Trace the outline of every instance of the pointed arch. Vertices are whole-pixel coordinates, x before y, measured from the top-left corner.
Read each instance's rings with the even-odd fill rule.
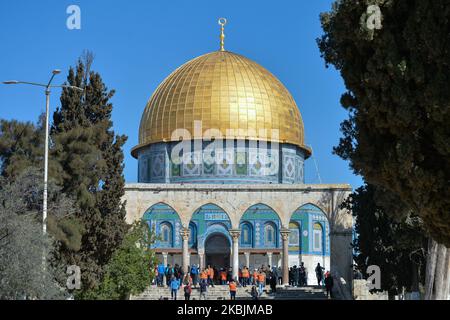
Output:
[[[145,212],[142,218],[148,225],[150,230],[155,233],[157,239],[154,245],[155,247],[168,248],[180,247],[180,241],[178,231],[181,225],[181,219],[177,212],[169,205],[163,202],[159,202],[149,207]]]
[[[221,220],[227,220],[231,222],[231,218],[232,218],[229,213],[225,210],[223,205],[220,205],[211,201],[207,201],[207,202],[197,206],[197,208],[195,209],[190,217],[190,221],[191,220],[195,219],[195,216],[200,214],[209,213],[207,212],[214,213],[222,213],[226,215],[226,219],[225,217]]]
[[[295,216],[295,214],[301,212],[299,211],[308,212],[315,212],[321,214],[323,214],[327,219],[329,222],[329,216],[328,216],[326,208],[323,208],[323,207],[313,203],[309,202],[307,203],[305,203],[297,207],[291,214],[290,220],[295,220],[294,214]]]
[[[272,208],[272,207],[267,205],[267,204],[259,202],[260,203],[257,203],[253,204],[246,209],[241,217],[240,221],[254,219],[257,214],[258,219],[264,217],[268,219],[275,219],[280,221],[281,223],[281,218],[277,211]],[[263,216],[260,215],[262,214]]]
[[[315,255],[326,256],[330,255],[330,229],[329,218],[321,208],[312,203],[306,203],[296,209],[291,216],[290,222],[296,222],[300,224],[302,232],[300,238],[303,243],[302,248],[304,252],[307,252]]]
[[[152,205],[144,212],[143,219],[146,220],[150,218],[154,218],[153,219],[162,217],[163,216],[169,214],[175,214],[179,220],[181,218],[180,217],[177,211],[170,205],[165,202],[159,202]]]
[[[218,232],[222,233],[229,238],[228,231],[232,226],[231,219],[227,212],[220,206],[212,202],[209,202],[200,206],[195,210],[190,219],[190,224],[196,224],[197,244],[197,248],[204,248],[206,239],[208,235],[212,232]]]
[[[196,216],[203,214],[208,214],[215,215],[217,216],[211,216],[211,218],[217,218],[217,220],[224,221],[230,221],[231,223],[231,218],[229,214],[222,208],[223,207],[212,202],[208,202],[208,203],[202,205],[198,207],[197,208],[194,212],[191,217],[191,220],[195,219]]]

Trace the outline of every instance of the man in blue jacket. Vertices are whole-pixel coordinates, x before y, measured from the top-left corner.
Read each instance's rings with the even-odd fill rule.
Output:
[[[171,296],[173,300],[177,300],[177,293],[180,287],[180,280],[179,280],[174,276],[173,275],[170,281],[170,285],[169,285],[171,292]]]
[[[159,264],[157,268],[158,275],[157,280],[157,286],[163,286],[163,281],[165,272],[165,268],[163,263],[159,263]]]
[[[191,269],[191,276],[193,280],[193,286],[196,287],[198,283],[198,267],[195,265],[193,265]]]

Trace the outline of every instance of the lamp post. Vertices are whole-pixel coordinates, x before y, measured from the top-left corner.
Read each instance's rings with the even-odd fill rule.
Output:
[[[5,81],[2,83],[7,84],[25,84],[44,87],[45,88],[46,102],[46,112],[45,135],[45,140],[44,163],[44,180],[43,203],[43,215],[42,219],[43,223],[43,227],[42,228],[44,236],[47,231],[47,222],[46,224],[47,216],[47,205],[48,183],[48,156],[49,134],[49,108],[50,92],[50,88],[68,88],[83,91],[83,89],[75,86],[67,85],[50,85],[54,77],[61,72],[58,68],[52,71],[52,76],[47,84],[13,80]]]

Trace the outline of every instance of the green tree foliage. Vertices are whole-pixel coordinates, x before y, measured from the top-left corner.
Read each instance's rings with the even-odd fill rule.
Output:
[[[38,126],[30,122],[24,123],[14,120],[9,121],[4,119],[0,120],[0,174],[4,177],[13,177],[20,173],[25,169],[31,167],[43,167],[44,141],[43,117],[41,116]]]
[[[349,119],[343,122],[341,128],[343,136],[334,151],[344,159],[349,160],[355,172],[362,175],[368,183],[382,188],[390,192],[404,210],[397,210],[388,213],[396,214],[400,220],[412,210],[422,218],[425,226],[433,239],[450,247],[450,190],[448,186],[450,169],[450,44],[449,38],[450,22],[450,0],[378,0],[366,1],[340,0],[335,3],[331,12],[322,15],[321,19],[324,35],[317,43],[327,64],[334,65],[341,73],[348,91],[342,96],[341,105],[349,111]],[[374,4],[380,6],[382,27],[371,31],[367,24],[367,7]]]
[[[408,291],[419,291],[419,283],[424,284],[426,259],[427,238],[424,234],[421,219],[417,216],[409,215],[400,222],[395,221],[384,209],[376,204],[375,186],[365,185],[356,190],[343,205],[351,210],[355,219],[355,232],[359,235],[353,242],[355,253],[354,259],[360,272],[364,275],[369,265],[379,265],[381,272],[381,291],[387,291],[392,295],[399,294],[404,287]],[[378,190],[378,194],[382,191]]]
[[[106,272],[98,288],[84,293],[81,298],[88,299],[115,300],[122,300],[127,299],[132,295],[136,295],[142,293],[149,285],[155,277],[154,270],[157,262],[154,251],[149,248],[154,243],[155,239],[153,233],[150,233],[148,226],[145,222],[136,222],[125,237],[121,245],[113,254],[106,268]]]
[[[0,120],[0,175],[6,178],[9,182],[14,182],[18,176],[22,176],[26,172],[31,171],[42,174],[40,179],[32,180],[36,182],[36,187],[28,186],[30,191],[38,187],[43,188],[44,144],[45,135],[44,126],[45,116],[44,114],[39,117],[38,125],[30,122],[25,123],[14,120]],[[58,216],[54,214],[60,209],[51,205],[55,203],[60,203],[58,197],[58,193],[53,193],[48,200],[48,231],[55,239],[60,241],[62,246],[76,249],[80,247],[83,228],[80,223],[72,213],[75,209],[72,204],[71,210],[66,211],[66,214]],[[54,160],[51,156],[49,159],[49,168],[51,171],[57,166]],[[51,178],[48,183],[53,188],[58,189],[55,185],[55,181]],[[34,202],[38,206],[42,206],[42,202]],[[60,197],[65,197],[65,193],[60,193]],[[39,210],[36,206],[33,210]]]
[[[57,165],[52,172],[56,181],[62,186],[63,192],[74,196],[78,210],[75,216],[82,221],[83,231],[80,249],[66,248],[62,251],[62,255],[68,264],[80,265],[82,277],[82,290],[89,290],[97,287],[104,273],[104,269],[114,252],[120,245],[128,227],[125,221],[125,203],[121,200],[124,193],[123,161],[124,157],[122,147],[127,138],[122,135],[115,135],[113,130],[111,117],[112,107],[110,100],[115,91],[107,89],[98,73],[91,71],[92,54],[87,53],[78,62],[75,68],[70,68],[67,80],[68,84],[83,88],[84,92],[68,89],[64,89],[61,96],[61,107],[57,109],[53,116],[53,123],[51,133],[53,143],[52,156],[57,160]]]
[[[58,263],[52,255],[55,248],[55,240],[48,234],[43,237],[42,228],[42,197],[43,193],[42,172],[31,168],[23,170],[12,179],[0,178],[0,299],[57,299],[64,298],[67,293],[64,288],[59,285],[57,280],[64,276],[58,273]],[[49,188],[49,210],[57,220],[65,216],[70,216],[72,209],[72,202],[51,182]],[[43,263],[44,254],[46,258]]]

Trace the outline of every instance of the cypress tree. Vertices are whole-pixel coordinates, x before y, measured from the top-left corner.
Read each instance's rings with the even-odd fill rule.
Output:
[[[52,137],[54,147],[53,152],[58,164],[54,171],[57,179],[65,192],[74,196],[78,209],[77,216],[82,222],[84,229],[81,247],[79,251],[67,250],[63,254],[69,263],[80,265],[82,277],[82,292],[97,287],[102,277],[106,265],[110,259],[115,249],[119,247],[128,228],[125,219],[125,203],[121,201],[124,192],[123,161],[124,157],[122,148],[127,139],[126,135],[116,135],[112,128],[113,124],[111,119],[112,107],[110,100],[114,94],[114,90],[108,90],[99,74],[90,70],[92,65],[93,57],[91,53],[87,53],[79,59],[75,68],[70,67],[67,79],[67,84],[83,88],[84,92],[68,89],[63,90],[60,101],[62,106],[56,110],[53,116]]]
[[[349,161],[355,173],[362,175],[368,183],[393,193],[406,210],[385,211],[396,219],[402,219],[408,211],[413,211],[421,218],[430,239],[427,258],[426,298],[447,298],[450,285],[450,191],[448,184],[450,173],[450,125],[450,43],[448,39],[450,24],[450,0],[375,0],[365,1],[339,0],[334,2],[332,10],[320,16],[324,34],[317,42],[327,65],[332,65],[342,74],[347,90],[341,97],[341,104],[349,112],[349,118],[342,123],[341,129],[343,136],[334,151],[342,158]],[[375,8],[378,13],[369,13]]]

